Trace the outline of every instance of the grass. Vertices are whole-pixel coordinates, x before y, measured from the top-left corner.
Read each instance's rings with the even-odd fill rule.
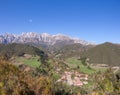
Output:
[[[57,80],[60,78],[60,75],[56,73],[54,73],[53,76],[54,79]]]
[[[95,70],[94,69],[88,68],[88,67],[83,65],[80,60],[78,60],[75,58],[69,58],[66,60],[68,64],[71,68],[75,68],[79,67],[79,70],[84,73],[89,74],[91,74],[95,72]]]
[[[95,72],[102,71],[100,72],[104,72],[110,67],[104,67],[94,66],[90,66],[95,70],[97,71]]]
[[[33,59],[28,59],[30,60],[26,59],[22,62],[25,62],[23,63],[32,67],[36,67],[34,68],[39,67],[40,63],[39,60],[38,62],[36,58],[31,58]]]
[[[38,67],[39,67],[40,63],[41,65],[40,60],[39,62],[37,57],[35,57],[28,59],[23,57],[19,58],[21,57],[17,57],[16,60],[17,61],[30,66],[35,68]]]
[[[80,66],[80,71],[87,74],[91,74],[95,72],[95,70],[93,69],[91,69],[83,65]]]

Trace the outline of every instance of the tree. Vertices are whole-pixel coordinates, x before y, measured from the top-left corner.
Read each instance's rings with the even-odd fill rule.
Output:
[[[82,58],[80,59],[82,63],[82,64],[86,66],[87,65],[86,60],[88,58],[84,57],[80,57]]]

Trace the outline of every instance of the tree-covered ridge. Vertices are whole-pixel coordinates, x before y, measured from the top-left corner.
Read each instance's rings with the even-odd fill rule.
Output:
[[[77,43],[74,44],[69,44],[59,47],[54,47],[53,49],[55,56],[60,58],[64,59],[72,57],[78,57],[82,54],[80,53],[87,50],[90,48],[95,47],[91,45],[87,45],[85,46],[81,44]]]
[[[38,55],[39,56],[44,52],[35,47],[28,45],[22,44],[18,44],[14,43],[12,44],[0,44],[0,53],[1,55],[5,55],[9,57],[16,56],[21,56],[25,54]]]
[[[90,63],[95,64],[107,64],[113,66],[120,66],[120,45],[107,42],[106,43],[98,45],[94,47],[89,49],[89,50],[83,52],[81,56],[83,56],[89,58],[90,62]]]

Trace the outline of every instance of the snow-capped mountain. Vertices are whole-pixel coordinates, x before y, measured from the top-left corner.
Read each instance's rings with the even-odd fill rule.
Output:
[[[26,32],[28,33],[23,33],[19,35],[11,34],[7,33],[3,35],[0,35],[0,43],[6,44],[11,43],[28,43],[41,44],[52,45],[57,44],[62,42],[63,43],[71,43],[71,44],[75,43],[79,43],[85,45],[87,45],[92,44],[92,43],[82,40],[75,38],[70,37],[65,35],[60,34],[54,35],[52,35],[45,33],[40,34],[32,32]]]

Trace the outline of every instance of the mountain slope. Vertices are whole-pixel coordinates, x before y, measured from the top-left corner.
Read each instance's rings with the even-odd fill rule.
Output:
[[[89,49],[90,48],[95,47],[91,45],[87,45],[85,46],[81,44],[77,43],[73,44],[65,45],[64,46],[57,49],[56,48],[56,52],[54,48],[54,53],[55,55],[60,57],[61,58],[65,58],[76,57],[80,57],[81,53],[82,52]]]
[[[10,44],[4,45],[6,44],[0,44],[0,54],[3,55],[7,55],[8,57],[17,56],[21,56],[25,54],[38,55],[39,57],[41,53],[45,53],[44,52],[35,47],[27,45],[21,44],[17,44],[13,43],[15,44]]]
[[[112,43],[107,42],[102,44],[101,44],[94,47],[82,53],[82,56],[86,57],[90,59],[90,63],[97,64],[104,64],[115,65],[119,65],[120,67],[120,45],[116,44],[112,44]]]

